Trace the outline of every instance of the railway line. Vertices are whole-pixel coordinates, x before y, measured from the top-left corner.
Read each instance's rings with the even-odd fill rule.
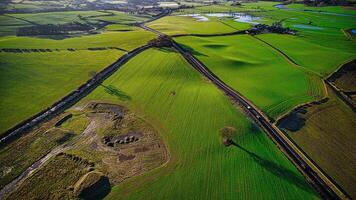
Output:
[[[207,78],[226,94],[231,97],[234,101],[238,102],[252,120],[256,122],[268,135],[295,165],[319,193],[323,199],[350,199],[350,197],[327,175],[292,141],[277,127],[272,123],[266,115],[242,95],[228,86],[214,74],[202,63],[189,52],[182,48],[179,44],[172,40],[172,46],[199,72]],[[155,33],[159,36],[166,36],[165,34],[141,24],[140,27],[151,32]]]
[[[214,74],[202,63],[189,52],[187,51],[174,41],[172,41],[172,45],[194,68],[208,79],[240,105],[246,112],[250,118],[258,124],[279,147],[296,166],[307,178],[324,199],[350,199],[350,197],[340,188],[311,160],[306,156],[302,150],[272,123],[269,120],[267,116],[248,100],[239,93],[231,88],[222,81]],[[97,74],[77,89],[66,96],[46,109],[32,117],[24,121],[8,131],[5,136],[0,139],[0,146],[4,145],[20,136],[24,133],[68,108],[77,102],[97,87],[107,78],[116,71],[129,60],[141,52],[153,46],[149,44],[137,48],[129,52],[120,58],[114,63]],[[144,29],[152,32],[160,36],[165,36],[165,34],[150,28],[141,23],[137,25]],[[166,15],[169,13],[163,13],[161,17]]]
[[[185,50],[175,42],[173,42],[173,46],[194,68],[206,77],[229,96],[239,103],[253,121],[257,122],[260,126],[277,145],[307,178],[324,199],[350,199],[350,197],[341,189],[311,160],[304,154],[302,150],[281,131],[274,124],[270,122],[267,116],[254,105],[239,93],[228,86],[215,75],[202,63],[191,54]]]

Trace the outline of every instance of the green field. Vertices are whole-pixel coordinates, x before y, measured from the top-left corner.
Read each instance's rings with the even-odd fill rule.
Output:
[[[194,55],[200,60],[214,73],[225,82],[250,100],[261,109],[270,117],[275,119],[282,114],[287,112],[295,106],[299,104],[319,98],[323,96],[323,86],[319,79],[312,75],[286,61],[280,54],[267,45],[248,35],[237,35],[239,36],[215,37],[206,37],[202,38],[196,37],[184,37],[175,39],[180,43],[184,45],[193,52]]]
[[[62,40],[45,39],[41,38],[25,37],[8,36],[4,37],[0,37],[0,48],[17,48],[34,49],[38,48],[61,49],[66,49],[70,48],[79,49],[95,48],[100,47],[118,47],[125,50],[129,51],[142,45],[156,36],[152,33],[148,32],[138,28],[134,28],[133,31],[126,31],[122,32],[114,31],[110,31],[104,32],[100,34],[89,35],[85,35],[80,37],[69,38]]]
[[[278,2],[259,1],[259,2],[244,3],[240,6],[233,6],[229,3],[220,4],[216,5],[211,5],[193,8],[185,9],[178,10],[177,13],[205,13],[220,12],[218,13],[225,12],[254,12],[269,11],[276,10],[278,9],[273,7],[273,6],[278,4]]]
[[[355,58],[356,49],[353,41],[348,38],[343,31],[352,28],[356,26],[355,17],[322,14],[318,13],[297,11],[277,10],[271,12],[262,12],[256,13],[256,15],[276,21],[281,20],[283,21],[283,25],[291,28],[297,31],[297,36],[269,34],[264,34],[257,36],[283,52],[300,65],[307,68],[324,77],[335,71],[339,66],[348,60]]]
[[[247,29],[251,26],[245,23],[233,22],[233,26],[222,22],[218,18],[212,17],[207,18],[210,21],[198,21],[190,16],[168,16],[163,18],[159,19],[148,24],[152,28],[168,35],[189,34],[213,34],[228,33],[233,32],[237,30],[243,30]]]
[[[346,40],[346,37],[342,38],[334,37],[319,38],[320,44],[311,41],[317,37],[313,36],[298,37],[286,35],[264,34],[257,37],[267,42],[285,53],[289,56],[296,62],[300,65],[307,68],[324,77],[328,76],[329,74],[334,72],[342,64],[351,59],[356,57],[356,49],[353,43]],[[325,39],[324,41],[329,44],[324,45],[320,43]],[[335,43],[326,42],[331,40],[337,42]]]
[[[127,101],[123,101],[105,92],[104,87],[99,87],[83,100],[82,103],[92,100],[102,100],[125,105],[152,123],[160,132],[169,149],[170,159],[167,164],[144,175],[132,178],[114,187],[107,198],[112,199],[218,199],[302,199],[312,199],[317,198],[316,194],[306,182],[303,177],[267,136],[263,133],[235,108],[224,94],[203,78],[176,53],[169,49],[151,49],[140,54],[103,83],[118,89],[131,98]],[[221,142],[218,130],[225,126],[233,126],[238,130],[234,139],[238,146],[225,147]]]
[[[9,53],[0,53],[1,66],[0,71],[0,92],[7,98],[1,98],[0,103],[0,112],[4,117],[0,117],[0,132],[2,133],[13,126],[51,105],[58,100],[75,89],[90,78],[89,72],[94,71],[98,71],[111,64],[124,53],[116,50],[96,51],[85,51],[67,52],[35,53],[25,53],[21,54]]]
[[[356,129],[355,112],[341,100],[336,95],[329,87],[328,90],[328,101],[319,105],[313,105],[305,108],[286,123],[294,123],[303,118],[305,121],[298,131],[287,131],[290,137],[330,176],[354,199],[356,196],[356,192],[354,189],[354,184],[356,180],[356,172],[354,169],[356,162],[355,158],[356,150],[354,143],[356,136],[352,131]]]
[[[138,22],[142,22],[150,18],[152,16],[148,15],[134,15],[127,13],[121,12],[119,11],[109,10],[102,13],[106,14],[105,13],[108,15],[104,16],[96,16],[89,18],[92,20],[102,20],[108,22],[115,23],[126,24]]]
[[[347,7],[339,6],[333,6],[315,7],[309,6],[302,4],[290,4],[285,7],[293,9],[307,10],[318,11],[335,13],[340,14],[349,14],[356,15],[356,12],[352,6]]]
[[[49,49],[50,52],[12,53],[0,52],[1,63],[0,74],[0,92],[7,97],[0,100],[0,111],[5,117],[0,118],[0,133],[4,132],[15,125],[54,103],[89,79],[89,72],[94,71],[98,72],[114,62],[127,51],[132,50],[147,43],[156,36],[151,33],[134,27],[132,31],[119,32],[117,31],[109,31],[99,34],[58,40],[28,37],[22,37],[10,36],[0,37],[0,49],[4,48],[21,49]],[[88,48],[112,48],[112,47],[121,49],[111,50],[107,49],[96,51],[89,51]],[[18,108],[17,112],[12,111],[14,107]]]

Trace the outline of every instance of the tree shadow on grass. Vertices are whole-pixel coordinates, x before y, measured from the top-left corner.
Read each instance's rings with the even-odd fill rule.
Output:
[[[259,164],[262,167],[274,175],[279,177],[285,180],[303,190],[309,193],[313,194],[314,192],[312,189],[304,179],[303,177],[288,169],[282,166],[271,161],[267,160],[252,152],[239,145],[233,141],[232,140],[232,145],[238,148],[246,153],[251,157],[253,158],[255,162]]]
[[[113,96],[115,96],[120,100],[124,101],[131,100],[131,97],[124,92],[115,87],[116,86],[111,85],[105,86],[106,85],[102,85],[100,86],[104,87],[104,91],[109,94]]]

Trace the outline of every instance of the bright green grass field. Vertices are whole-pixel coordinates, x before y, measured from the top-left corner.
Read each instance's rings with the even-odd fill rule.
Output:
[[[230,3],[215,5],[204,6],[186,9],[181,9],[176,13],[198,13],[225,12],[251,12],[258,11],[256,12],[265,11],[275,10],[278,9],[273,7],[273,6],[278,4],[278,2],[277,2],[257,1],[259,2],[245,3],[244,3],[240,6],[233,6],[232,7]]]
[[[311,35],[303,37],[299,37],[288,35],[266,34],[256,36],[267,42],[285,53],[301,66],[308,68],[324,77],[328,76],[329,74],[334,72],[340,65],[351,59],[356,57],[356,47],[354,43],[347,41],[346,37],[341,38],[335,37],[327,37],[323,39],[321,35],[317,40],[315,35]],[[312,42],[314,38],[319,42]],[[331,40],[326,41],[327,38]],[[342,46],[339,46],[341,42]]]
[[[209,21],[198,21],[192,17],[188,16],[168,16],[163,18],[159,19],[148,24],[152,28],[168,35],[187,34],[210,34],[227,33],[236,31],[236,29],[229,26],[220,22],[217,18],[213,17],[209,18]],[[242,25],[245,26],[247,25]]]
[[[315,7],[304,5],[306,4],[289,4],[285,7],[295,9],[308,10],[319,11],[336,13],[343,14],[349,14],[356,15],[356,12],[354,8],[350,6],[351,7],[335,6]]]
[[[91,19],[97,20],[101,20],[114,23],[123,23],[125,24],[130,23],[141,22],[146,20],[150,18],[152,16],[146,15],[133,15],[126,13],[117,11],[109,10],[108,10],[104,12],[106,13],[110,13],[114,14],[110,16],[102,16],[92,17]]]
[[[133,31],[119,32],[115,31],[114,33],[110,31],[99,34],[70,38],[62,40],[58,40],[38,38],[28,37],[23,37],[9,36],[0,38],[0,48],[34,48],[65,49],[69,48],[82,49],[100,47],[118,47],[123,49],[129,51],[142,45],[147,43],[147,42],[156,36],[152,33],[138,28],[134,28]]]
[[[82,104],[90,100],[102,100],[125,105],[150,122],[159,130],[169,150],[170,158],[167,164],[140,176],[131,178],[113,188],[107,199],[314,199],[318,197],[303,177],[268,137],[252,124],[234,107],[226,96],[214,86],[203,78],[178,54],[170,50],[164,50],[150,49],[140,54],[126,64],[102,84],[115,87],[130,96],[132,100],[122,101],[104,91],[103,87],[99,87],[83,100]],[[236,143],[242,147],[232,146],[228,148],[221,143],[218,130],[227,125],[237,127]]]
[[[86,17],[95,16],[99,16],[103,14],[102,12],[94,11],[67,11],[63,12],[43,12],[39,13],[23,14],[11,14],[8,16],[12,16],[17,18],[26,20],[39,24],[61,24],[73,22],[75,21],[82,22],[79,17],[79,16]]]
[[[355,57],[356,53],[356,44],[347,37],[346,37],[342,29],[348,29],[356,27],[356,17],[333,15],[312,12],[308,12],[289,10],[274,10],[267,12],[255,12],[253,14],[261,17],[269,22],[278,21],[283,20],[283,26],[296,30],[298,36],[270,34],[266,34],[258,35],[259,38],[265,41],[282,51],[290,57],[296,62],[304,67],[308,68],[323,77],[327,76],[338,68],[342,63]],[[343,10],[344,8],[340,7],[326,7],[322,9],[336,9]]]
[[[25,53],[21,54],[9,53],[0,53],[0,92],[4,98],[0,98],[0,134],[22,121],[51,105],[58,100],[75,89],[90,78],[89,72],[94,71],[99,71],[112,63],[121,56],[124,52],[116,50],[108,50],[106,51],[89,51],[38,53]]]
[[[20,27],[30,26],[31,24],[22,20],[16,19],[8,16],[2,15],[0,15],[0,36],[8,35],[12,35],[16,33],[16,29]]]
[[[238,36],[215,37],[206,37],[202,38],[196,37],[185,37],[177,38],[176,41],[190,48],[194,55],[200,60],[214,73],[225,82],[250,100],[261,109],[270,117],[274,119],[282,114],[287,112],[295,106],[299,104],[319,98],[323,96],[323,86],[320,80],[308,75],[302,69],[295,66],[286,61],[282,56],[270,47],[249,35],[236,35]]]

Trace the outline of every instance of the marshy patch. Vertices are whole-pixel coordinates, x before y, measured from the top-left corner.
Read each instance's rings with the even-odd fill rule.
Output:
[[[306,116],[308,113],[308,108],[326,103],[327,101],[328,103],[329,98],[323,98],[322,100],[316,101],[300,106],[296,108],[279,120],[276,124],[279,128],[287,130],[292,132],[296,132],[303,128],[305,126],[306,122],[307,121]]]

